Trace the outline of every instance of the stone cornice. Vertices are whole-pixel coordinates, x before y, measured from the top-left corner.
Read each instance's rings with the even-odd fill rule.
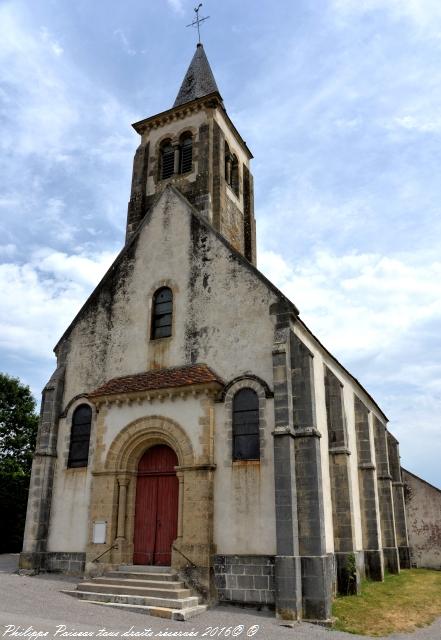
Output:
[[[221,96],[218,92],[214,92],[203,97],[164,111],[132,124],[132,126],[138,134],[142,135],[153,129],[156,129],[174,121],[184,119],[186,116],[204,109],[208,109],[219,108],[230,127],[237,141],[251,160],[253,156],[246,143],[242,138],[227,113],[223,105]]]
[[[217,382],[210,382],[172,388],[165,388],[152,390],[113,394],[111,395],[94,396],[89,399],[96,407],[115,405],[120,406],[124,405],[141,404],[145,402],[152,402],[156,401],[163,402],[167,400],[171,400],[206,397],[215,399],[222,389],[222,385]]]

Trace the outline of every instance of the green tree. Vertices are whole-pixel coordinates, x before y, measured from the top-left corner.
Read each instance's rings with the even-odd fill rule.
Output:
[[[38,417],[35,412],[36,403],[28,386],[21,384],[19,379],[0,373],[0,471],[29,475],[32,462],[32,456],[35,446],[38,423]]]
[[[2,515],[0,519],[0,553],[16,552],[21,550],[26,513],[27,500],[32,460],[32,456],[35,446],[38,422],[38,417],[35,413],[35,402],[31,394],[29,387],[24,385],[16,378],[0,373],[0,508]]]

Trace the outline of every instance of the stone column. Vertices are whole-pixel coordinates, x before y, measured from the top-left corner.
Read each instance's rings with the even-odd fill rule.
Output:
[[[174,174],[179,174],[180,172],[180,145],[176,143],[176,144],[173,145],[174,155]]]
[[[127,490],[129,482],[128,478],[123,476],[118,477],[119,494],[118,492],[118,509],[117,532],[117,539],[121,540],[125,539],[125,525],[126,519],[127,497]]]
[[[388,431],[387,436],[390,471],[392,478],[392,487],[396,538],[399,556],[400,568],[411,568],[410,554],[404,497],[404,484],[402,480],[398,441]]]
[[[44,569],[46,557],[52,495],[53,483],[57,453],[58,423],[61,406],[64,383],[64,366],[59,366],[43,390],[40,418],[37,438],[36,449],[34,454],[29,491],[23,549],[19,561],[19,568],[37,570]]]
[[[275,336],[272,355],[273,362],[275,429],[273,433],[274,439],[275,510],[276,516],[276,536],[277,554],[275,558],[275,600],[277,617],[286,620],[295,620],[302,617],[301,562],[299,555],[297,510],[293,418],[290,353],[290,313],[275,307],[276,323]]]
[[[375,477],[375,466],[372,460],[372,447],[369,423],[369,411],[358,397],[354,395],[354,403],[355,423],[358,463],[358,472],[359,492],[364,558],[364,565],[366,577],[372,580],[379,581],[384,580],[384,566],[380,540],[381,533],[378,518]]]
[[[225,179],[228,185],[231,185],[231,180],[232,160],[232,155],[228,154],[225,161]]]
[[[349,458],[350,452],[348,448],[346,420],[343,401],[343,386],[336,376],[325,366],[325,390],[328,436],[329,463],[333,521],[334,546],[337,574],[337,589],[340,594],[356,593],[359,589],[359,573],[355,568],[356,551],[355,546]]]
[[[377,417],[374,417],[374,435],[379,505],[380,515],[381,533],[382,545],[385,567],[392,573],[399,573],[400,567],[396,540],[392,491],[392,478],[390,474],[387,445],[387,431],[385,425],[380,422]]]
[[[179,484],[178,513],[178,518],[177,539],[182,538],[183,534],[183,516],[184,494],[184,476],[183,472],[177,472],[176,475],[178,479]]]

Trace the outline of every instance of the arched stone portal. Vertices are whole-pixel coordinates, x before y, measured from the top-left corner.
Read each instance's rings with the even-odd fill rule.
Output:
[[[176,569],[191,567],[197,573],[199,583],[208,590],[210,563],[213,551],[213,483],[214,465],[208,460],[196,460],[191,441],[182,427],[172,420],[159,416],[149,416],[134,421],[121,430],[112,443],[103,461],[97,460],[94,466],[91,495],[90,528],[86,572],[97,571],[97,565],[91,562],[111,545],[115,546],[98,561],[100,570],[120,564],[132,564],[134,549],[136,482],[140,460],[147,450],[158,445],[170,447],[176,455],[178,464],[175,468],[179,484],[177,535],[172,551],[171,564]],[[95,522],[106,522],[106,543],[94,543],[94,526]],[[102,415],[104,428],[105,419]]]

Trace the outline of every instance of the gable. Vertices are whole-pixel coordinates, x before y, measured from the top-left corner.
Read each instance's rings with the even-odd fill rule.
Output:
[[[126,245],[58,343],[56,351],[68,352],[65,398],[69,398],[80,393],[87,393],[114,377],[139,373],[152,369],[204,362],[214,367],[221,377],[227,381],[246,372],[256,374],[271,385],[272,377],[271,353],[274,319],[270,317],[270,307],[277,302],[295,317],[299,311],[273,284],[227,242],[210,224],[174,187],[168,186],[149,210],[130,242]],[[150,340],[151,297],[160,286],[170,286],[174,294],[174,325],[172,338],[155,341]],[[358,382],[333,357],[298,318],[299,325],[323,355],[334,362],[372,400]]]

